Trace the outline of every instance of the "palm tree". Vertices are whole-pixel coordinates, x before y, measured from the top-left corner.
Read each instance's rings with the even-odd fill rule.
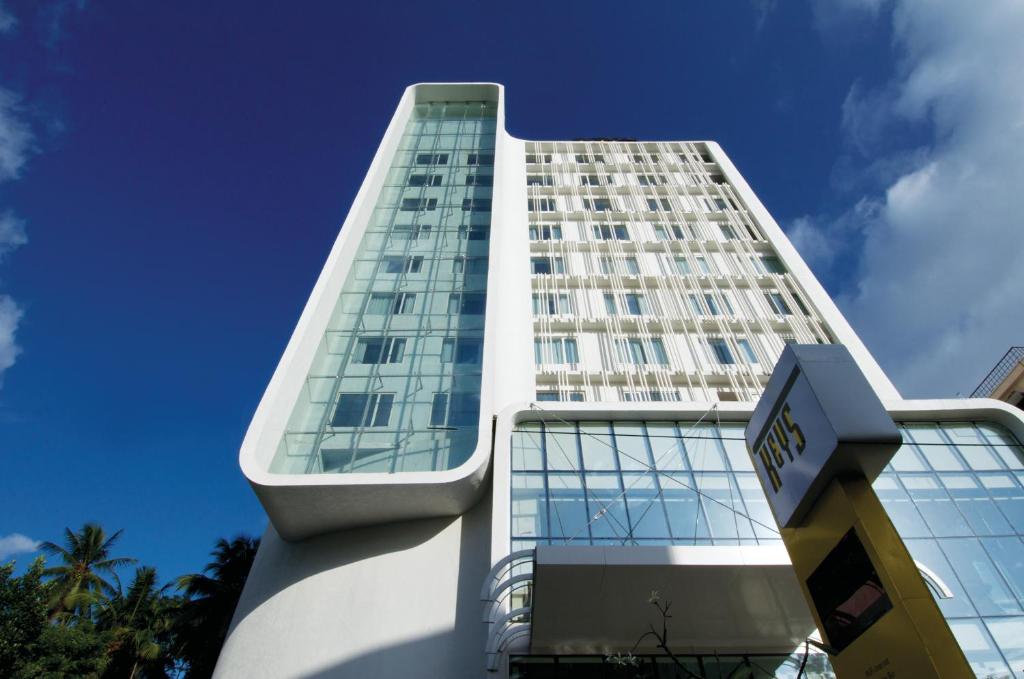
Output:
[[[118,592],[100,612],[98,616],[100,629],[112,632],[113,640],[108,649],[110,661],[103,676],[137,678],[167,677],[174,660],[170,653],[172,620],[180,601],[175,597],[168,597],[165,593],[170,586],[158,587],[157,573],[153,567],[141,567],[136,569],[134,578],[126,593]]]
[[[259,539],[239,535],[230,541],[219,539],[211,555],[215,559],[206,565],[202,573],[181,576],[176,585],[184,592],[186,599],[182,605],[176,628],[177,654],[188,666],[186,679],[195,679],[211,676],[222,645],[259,545]]]
[[[76,617],[80,619],[90,617],[94,606],[107,597],[116,593],[117,589],[107,577],[118,583],[116,569],[134,563],[134,559],[111,556],[111,550],[121,534],[120,529],[108,538],[102,526],[87,522],[77,534],[66,527],[64,547],[48,541],[41,544],[41,550],[60,559],[63,564],[44,569],[44,575],[49,576],[54,584],[49,609],[51,619],[69,620]]]

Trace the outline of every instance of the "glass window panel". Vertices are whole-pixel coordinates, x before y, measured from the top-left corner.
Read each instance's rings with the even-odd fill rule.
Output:
[[[709,537],[706,520],[694,487],[694,483],[689,474],[667,473],[660,476],[663,493],[664,504],[669,523],[674,539],[683,544],[693,544],[694,539],[705,539]]]
[[[896,453],[890,463],[893,469],[897,471],[929,471],[916,451],[913,446],[904,444]],[[903,440],[907,440],[906,435]]]
[[[580,440],[584,467],[588,470],[612,470],[616,469],[615,453],[610,434],[609,422],[580,422]]]
[[[982,538],[981,542],[1000,574],[1006,582],[1019,602],[1024,602],[1024,544],[1019,537],[1013,536],[999,537]]]
[[[781,539],[777,526],[766,497],[758,479],[754,473],[742,473],[736,475],[736,481],[747,509],[747,515],[756,522],[753,526],[755,534],[758,538],[776,540]]]
[[[950,628],[959,644],[964,651],[972,670],[980,677],[989,677],[1008,676],[1009,671],[981,621],[976,619],[949,620]]]
[[[544,486],[544,478],[542,474],[515,474],[512,479],[511,499],[512,519],[512,536],[516,538],[545,536],[548,532],[547,523],[546,493]]]
[[[629,524],[625,501],[617,473],[586,473],[587,498],[589,502],[589,512],[592,517],[603,511],[601,516],[592,522],[590,526],[591,533],[594,538],[626,538],[629,530]]]
[[[615,444],[618,452],[620,468],[624,470],[647,470],[653,465],[648,451],[646,438],[641,423],[614,422]]]
[[[721,442],[733,471],[754,471],[753,465],[747,450],[744,435],[745,425],[738,423],[721,423],[718,427],[722,438]]]
[[[963,469],[963,465],[956,456],[953,450],[941,435],[937,425],[928,424],[907,425],[905,429],[910,435],[913,441],[918,444],[918,448],[923,457],[932,468],[939,471],[958,471]]]
[[[941,612],[946,618],[957,617],[973,617],[977,614],[966,592],[936,541],[930,538],[928,539],[905,539],[904,543],[913,559],[925,567],[954,595],[950,598],[937,598],[935,593],[929,585],[929,590],[932,594]]]
[[[669,533],[664,510],[659,496],[657,484],[651,472],[647,474],[623,474],[623,482],[626,489],[626,497],[631,523],[632,536],[636,538],[669,538]]]
[[[942,474],[939,478],[976,535],[993,535],[1006,534],[1011,532],[1010,526],[986,491],[976,479],[970,475],[964,474]]]
[[[995,615],[1016,614],[1021,612],[1020,606],[997,570],[978,541],[973,538],[947,538],[939,540],[939,544],[978,612],[982,615]]]
[[[957,450],[971,469],[982,471],[987,470],[997,470],[1002,469],[1002,465],[987,445],[981,432],[969,423],[943,423],[942,430],[956,446]]]
[[[535,422],[525,422],[517,424],[516,429],[512,436],[512,467],[514,471],[530,469],[540,470],[544,469],[542,453],[542,434],[540,424]]]
[[[893,475],[889,474],[883,474],[874,482],[873,487],[881,503],[901,538],[930,537],[931,534],[912,500]]]
[[[933,534],[938,537],[971,534],[970,528],[948,495],[933,475],[901,475],[900,479]]]
[[[1024,677],[1024,617],[1016,617],[1012,618],[988,619],[985,622],[996,644],[1001,651],[1004,657],[1009,663],[1018,678]]]
[[[369,394],[343,394],[339,395],[337,406],[331,424],[334,427],[347,427],[358,426],[361,422],[369,398]]]
[[[989,423],[977,423],[976,426],[982,435],[993,447],[995,451],[1006,465],[1011,469],[1018,470],[1024,469],[1024,451],[1013,434],[1000,425]]]
[[[1024,534],[1024,487],[1009,474],[979,474],[978,478],[993,498],[997,507],[1007,519],[1017,534]]]
[[[448,396],[447,392],[441,392],[433,395],[430,419],[430,426],[435,427],[444,426],[446,423]]]
[[[680,430],[682,431],[690,465],[694,471],[723,471],[727,469],[723,456],[717,428],[712,424],[706,424],[680,423]]]
[[[552,538],[567,540],[575,536],[579,539],[588,539],[587,526],[589,519],[581,478],[578,474],[552,473],[548,475],[549,494],[550,532]]]
[[[548,469],[557,470],[579,470],[580,466],[578,457],[575,426],[562,423],[545,423],[545,450]]]
[[[684,470],[688,468],[684,448],[674,423],[668,422],[647,422],[647,430],[655,465],[660,470]]]
[[[739,491],[727,474],[705,474],[697,473],[695,476],[698,488],[702,494],[702,503],[707,516],[712,538],[716,543],[720,540],[731,541],[741,537],[753,537],[752,527],[748,519],[740,514],[746,514]]]

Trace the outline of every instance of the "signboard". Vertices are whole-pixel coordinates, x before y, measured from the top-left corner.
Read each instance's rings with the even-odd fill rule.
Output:
[[[856,473],[873,481],[902,443],[898,430],[847,349],[841,345],[787,345],[780,358],[745,431],[746,442],[775,518],[782,528],[796,527],[831,479],[843,473]]]

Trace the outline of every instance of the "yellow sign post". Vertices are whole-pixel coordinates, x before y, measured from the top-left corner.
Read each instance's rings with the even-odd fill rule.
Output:
[[[802,588],[839,679],[893,679],[960,678],[973,676],[966,658],[870,484],[902,443],[899,432],[848,352],[840,345],[790,345],[785,349],[746,430],[747,445]]]

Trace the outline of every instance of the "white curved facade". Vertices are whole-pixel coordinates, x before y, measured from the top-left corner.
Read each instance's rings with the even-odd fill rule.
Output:
[[[715,437],[747,419],[785,342],[838,342],[846,345],[896,419],[995,421],[1024,438],[1019,412],[988,401],[904,402],[722,149],[714,142],[522,141],[505,133],[504,89],[495,83],[416,84],[406,90],[242,444],[239,463],[271,520],[217,668],[217,677],[501,676],[511,653],[610,653],[620,650],[613,625],[577,634],[547,618],[535,629],[509,609],[531,602],[529,568],[515,564],[503,577],[523,576],[493,601],[479,601],[487,572],[518,547],[577,541],[577,535],[523,537],[542,523],[524,516],[514,485],[526,478],[580,477],[583,507],[593,501],[586,480],[619,483],[626,518],[631,480],[662,475],[653,456],[649,466],[588,467],[584,422],[608,422],[610,442],[630,425],[650,438],[653,423],[671,421],[675,437],[713,412]],[[624,536],[594,531],[595,518],[585,514],[586,545],[550,558],[571,577],[599,549],[672,589],[685,574],[705,573],[711,603],[716,582],[744,582],[750,596],[732,599],[737,619],[769,590],[780,604],[740,639],[700,638],[695,630],[680,645],[691,653],[789,652],[808,631],[799,607],[781,623],[774,612],[789,609],[796,594],[784,552],[753,534],[720,539],[672,530],[671,492],[655,484],[666,533],[649,538]],[[581,457],[562,468],[523,470],[512,464],[517,426],[573,426]],[[731,473],[743,482],[745,470],[726,462],[691,483]],[[565,499],[546,485],[531,501],[552,508]],[[757,636],[756,630],[781,625],[793,633]],[[648,538],[648,552],[629,548]]]

